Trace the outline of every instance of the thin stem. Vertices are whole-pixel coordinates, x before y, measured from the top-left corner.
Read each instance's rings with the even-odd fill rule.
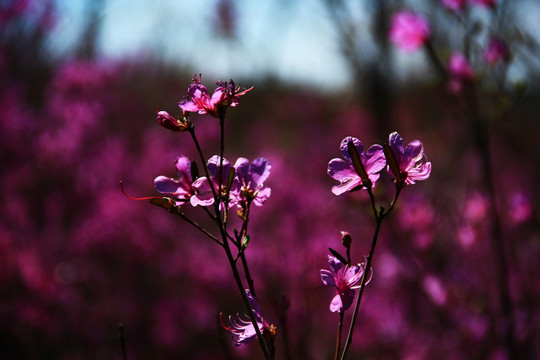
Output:
[[[208,237],[212,240],[216,242],[218,244],[222,246],[222,242],[220,242],[218,238],[217,238],[199,225],[194,221],[180,212],[176,213],[184,220],[188,222],[189,223]]]
[[[121,322],[118,326],[118,336],[121,344],[122,358],[123,360],[127,360],[127,356],[126,345],[124,330],[124,324],[122,323]]]
[[[339,359],[340,348],[341,344],[342,331],[343,325],[344,312],[342,309],[339,314],[339,320],[337,338],[336,343],[336,347],[334,359],[337,360]]]
[[[371,271],[371,264],[374,252],[376,247],[377,241],[383,218],[384,218],[383,213],[384,209],[381,208],[379,212],[376,215],[376,226],[369,254],[367,258],[362,278],[358,296],[356,302],[349,329],[349,331],[343,351],[341,358],[341,360],[344,360],[351,344],[355,325],[359,309],[362,297],[368,277],[368,276]]]
[[[207,163],[197,138],[195,134],[194,126],[192,125],[189,130],[189,132],[193,140],[202,163],[202,165],[204,169],[205,175],[209,183],[214,199],[217,199],[217,194],[215,189],[207,167]],[[219,213],[217,211],[216,213],[216,217],[217,217]]]

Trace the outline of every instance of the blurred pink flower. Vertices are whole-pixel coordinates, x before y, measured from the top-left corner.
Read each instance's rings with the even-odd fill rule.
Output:
[[[422,143],[418,140],[414,140],[404,147],[402,137],[396,132],[394,132],[389,135],[389,146],[397,162],[395,170],[390,160],[387,169],[388,173],[394,173],[401,187],[402,186],[413,184],[417,181],[429,178],[431,171],[431,163],[427,160]]]
[[[467,3],[467,0],[441,0],[441,4],[445,7],[452,10],[457,12],[461,12],[465,7]]]
[[[484,7],[491,8],[495,8],[497,0],[469,0],[470,2]]]
[[[366,152],[361,141],[356,138],[350,136],[343,139],[340,146],[342,154],[345,159],[335,158],[329,162],[327,171],[329,175],[341,183],[332,188],[332,192],[336,195],[340,195],[347,191],[351,191],[358,187],[366,186],[362,178],[355,169],[350,155],[348,149],[348,143],[352,142],[357,151],[365,171],[373,186],[380,176],[379,172],[383,169],[386,163],[382,146],[376,144],[371,146]]]
[[[188,95],[178,103],[179,107],[186,113],[193,112],[197,112],[200,114],[206,114],[206,113],[219,118],[229,106],[234,107],[238,105],[240,96],[245,94],[253,89],[252,87],[239,93],[232,79],[227,82],[217,81],[218,86],[211,97],[206,87],[201,84],[201,78],[194,75],[193,82],[188,88]]]
[[[474,71],[465,56],[461,53],[454,53],[448,60],[448,70],[450,77],[447,87],[450,93],[459,94],[462,92],[465,83],[472,81],[474,78]]]
[[[335,257],[328,254],[328,259],[331,271],[324,269],[320,269],[321,279],[324,284],[336,288],[336,294],[330,304],[330,311],[335,312],[341,312],[347,310],[352,304],[355,293],[354,289],[360,288],[360,283],[365,270],[363,263],[351,266],[344,264]]]
[[[416,13],[406,11],[402,11],[393,15],[389,35],[390,40],[396,45],[406,51],[411,52],[417,50],[429,40],[430,36],[429,24],[426,18]]]
[[[484,60],[490,64],[496,64],[501,61],[505,62],[510,59],[510,54],[507,46],[505,42],[499,38],[495,37],[492,37],[489,42],[487,47],[483,53]]]

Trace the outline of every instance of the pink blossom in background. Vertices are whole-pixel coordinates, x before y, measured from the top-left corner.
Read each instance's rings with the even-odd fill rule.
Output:
[[[441,4],[445,7],[456,12],[462,12],[466,5],[468,0],[441,0]]]
[[[454,94],[459,94],[462,92],[464,85],[474,79],[474,71],[467,59],[462,53],[453,53],[448,60],[448,71],[450,78],[448,82],[447,87],[448,91]]]
[[[468,0],[472,3],[475,4],[488,8],[492,8],[492,9],[496,7],[497,0]]]
[[[496,37],[492,37],[489,41],[487,48],[484,50],[483,55],[485,61],[490,64],[496,64],[500,62],[507,62],[510,58],[510,53],[506,44],[502,39]]]
[[[389,35],[390,40],[397,46],[406,51],[409,52],[415,51],[425,44],[430,39],[430,33],[429,24],[426,18],[421,15],[407,11],[403,11],[392,15],[391,24]]]

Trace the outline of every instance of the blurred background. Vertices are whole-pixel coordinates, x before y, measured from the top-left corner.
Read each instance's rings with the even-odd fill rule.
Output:
[[[353,261],[361,261],[368,252],[374,228],[367,194],[356,192],[337,197],[329,191],[335,183],[325,172],[330,159],[341,156],[338,144],[349,134],[367,145],[386,142],[391,131],[399,131],[406,143],[419,138],[433,167],[431,178],[403,190],[395,213],[384,222],[373,264],[374,277],[365,292],[350,355],[350,359],[534,359],[540,356],[540,315],[539,216],[538,207],[540,83],[540,3],[531,0],[497,1],[300,0],[286,1],[209,0],[193,1],[155,0],[0,0],[0,359],[122,359],[118,325],[124,323],[128,359],[239,359],[262,358],[257,343],[235,349],[228,333],[220,326],[217,315],[244,312],[222,250],[183,221],[148,203],[132,201],[121,195],[119,180],[131,196],[154,196],[153,179],[159,175],[175,177],[174,159],[181,154],[197,158],[189,135],[170,132],[155,122],[156,107],[180,116],[177,104],[185,95],[194,74],[202,73],[202,82],[213,92],[215,81],[232,79],[243,88],[254,86],[237,108],[227,110],[226,157],[233,163],[239,156],[270,159],[272,196],[263,207],[253,209],[248,257],[266,321],[277,325],[276,359],[328,359],[333,356],[338,316],[327,309],[334,291],[322,285],[319,270],[327,267],[328,246],[341,251],[340,230],[351,232]],[[404,51],[387,39],[393,14],[405,10],[421,14],[430,22],[430,50]],[[192,114],[204,152],[209,155],[219,152],[219,129],[214,117]],[[452,53],[465,54],[475,75],[470,79],[441,75]],[[493,63],[482,56],[493,36],[505,42],[509,55]],[[378,202],[385,207],[395,191],[388,175],[375,187]],[[185,207],[186,214],[210,227],[201,209]]]

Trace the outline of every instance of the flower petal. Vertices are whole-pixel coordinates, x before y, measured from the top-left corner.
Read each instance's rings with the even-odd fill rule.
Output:
[[[335,274],[330,271],[325,269],[320,269],[321,279],[324,285],[331,286],[336,286],[335,279]]]
[[[362,143],[359,139],[349,136],[345,138],[344,138],[341,143],[340,145],[340,149],[344,158],[350,161],[351,161],[350,154],[349,156],[348,149],[348,143],[352,141],[355,146],[359,155],[364,153],[364,148]]]
[[[259,186],[261,186],[270,174],[271,166],[267,159],[263,158],[256,158],[251,164],[249,168],[249,174],[251,178],[251,184],[249,184],[250,188],[254,190]]]

